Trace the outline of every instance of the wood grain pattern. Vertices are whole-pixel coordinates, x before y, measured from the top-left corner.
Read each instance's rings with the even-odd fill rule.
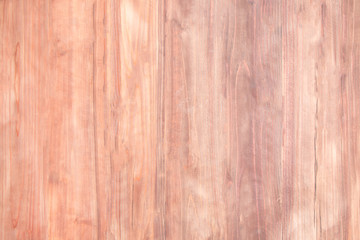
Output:
[[[359,239],[360,232],[360,1],[356,0],[132,0],[62,0],[50,1],[0,0],[0,239],[275,239]]]

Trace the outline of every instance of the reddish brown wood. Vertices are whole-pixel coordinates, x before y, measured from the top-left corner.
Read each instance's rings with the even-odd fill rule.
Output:
[[[359,205],[360,197],[360,84],[360,2],[356,0],[318,1],[296,0],[122,0],[48,1],[0,0],[0,239],[306,239],[358,239],[360,219]]]

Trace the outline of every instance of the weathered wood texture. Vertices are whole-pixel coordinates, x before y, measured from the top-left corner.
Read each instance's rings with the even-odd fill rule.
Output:
[[[360,0],[120,0],[32,0],[0,0],[0,239],[275,239],[360,239]]]

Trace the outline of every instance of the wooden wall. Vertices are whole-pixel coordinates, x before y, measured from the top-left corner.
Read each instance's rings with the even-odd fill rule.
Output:
[[[232,239],[304,239],[360,239],[360,0],[38,0],[0,0],[0,239],[120,239],[124,240],[141,239]]]

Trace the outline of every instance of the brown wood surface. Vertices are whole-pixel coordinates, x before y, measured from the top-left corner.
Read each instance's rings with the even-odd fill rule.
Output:
[[[0,0],[0,239],[120,239],[124,240],[141,239],[232,239],[302,239],[360,239],[360,0],[42,0]]]

